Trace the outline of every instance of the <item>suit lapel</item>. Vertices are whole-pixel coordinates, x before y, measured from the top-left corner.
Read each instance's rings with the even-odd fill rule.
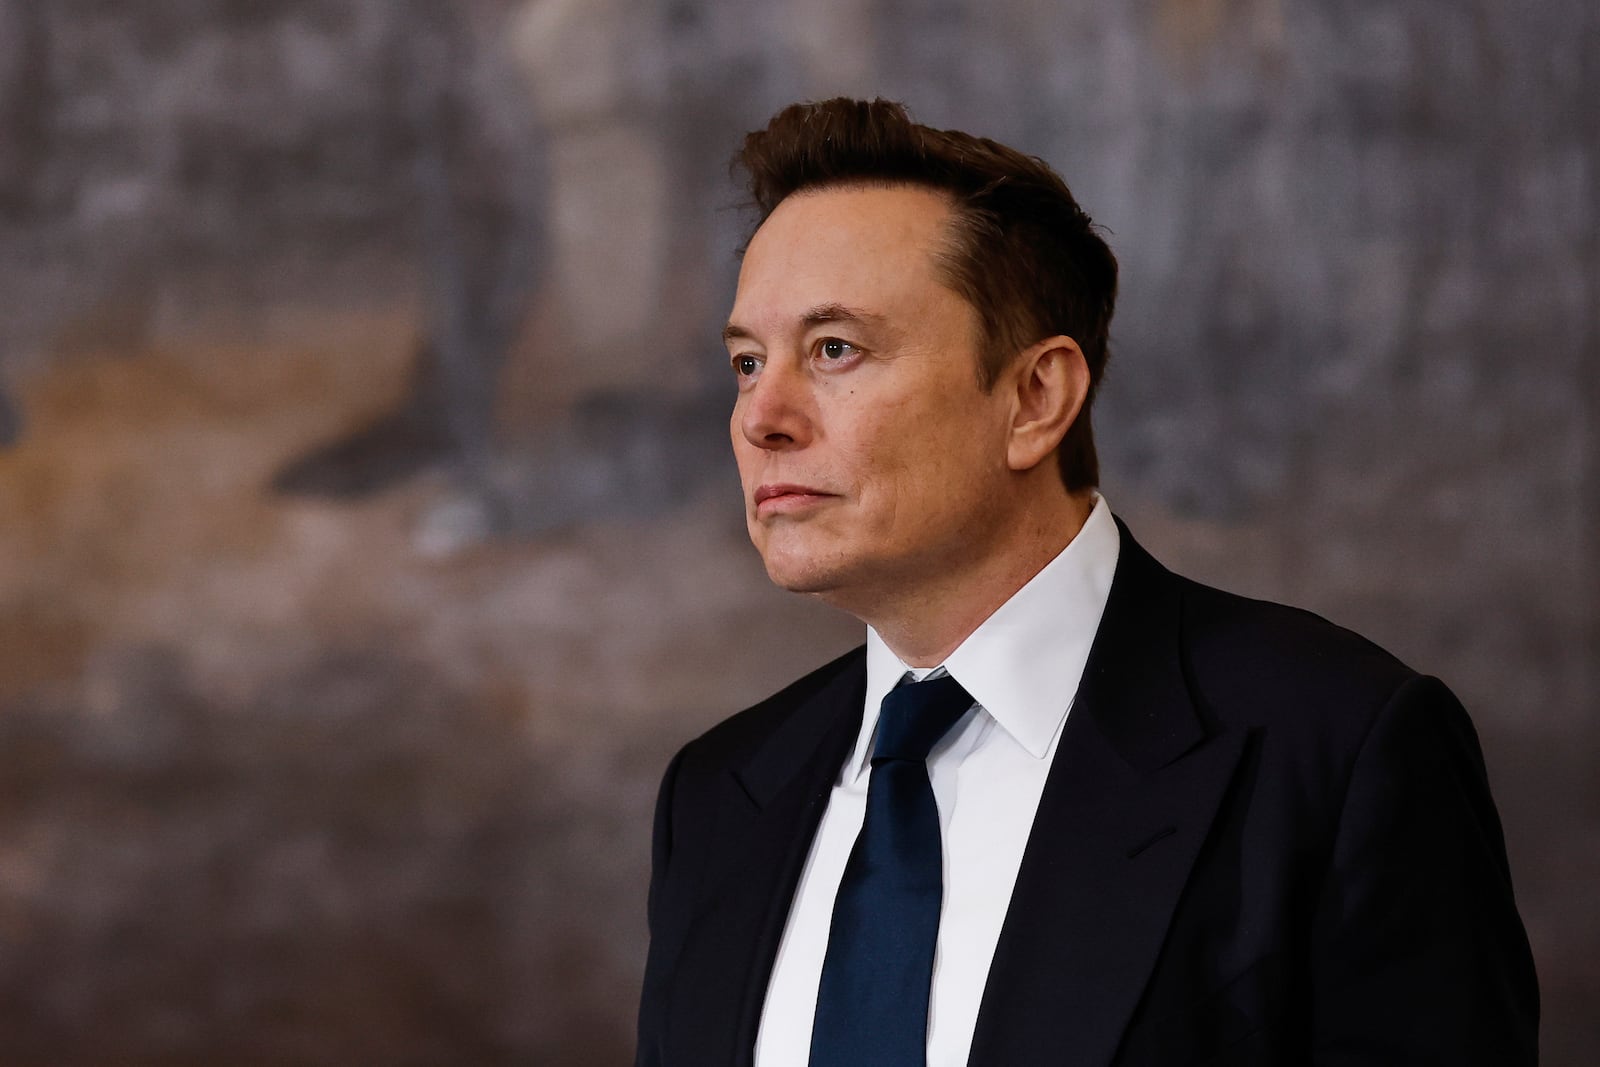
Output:
[[[1122,549],[1107,607],[1044,790],[987,982],[968,1064],[976,1067],[1065,1061],[1085,1067],[1109,1065],[1155,963],[1176,904],[1243,749],[1243,736],[1208,735],[1191,702],[1182,667],[1179,630],[1181,591],[1178,581],[1145,553],[1122,527]]]
[[[774,732],[718,784],[717,821],[700,909],[688,933],[669,1016],[671,1063],[751,1065],[765,992],[795,890],[834,780],[858,732],[865,687],[865,661],[859,650],[841,661],[838,672],[809,696],[803,697]]]

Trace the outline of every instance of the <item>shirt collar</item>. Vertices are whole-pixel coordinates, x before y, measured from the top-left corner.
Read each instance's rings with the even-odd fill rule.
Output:
[[[1016,742],[1037,759],[1044,758],[1073,701],[1108,596],[1120,548],[1120,537],[1106,501],[1097,493],[1090,515],[1071,543],[982,623],[946,660],[943,666]],[[909,672],[919,681],[934,671],[907,667],[869,626],[866,645],[867,683],[862,727],[845,770],[852,777],[862,774],[868,763],[881,700]]]

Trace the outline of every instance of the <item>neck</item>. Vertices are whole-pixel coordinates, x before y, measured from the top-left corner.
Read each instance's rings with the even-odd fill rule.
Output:
[[[870,625],[901,661],[912,667],[937,667],[983,623],[1075,539],[1093,507],[1093,495],[1083,494],[1055,494],[1024,511],[1010,529],[1014,534],[958,572],[927,577],[913,588],[899,590],[875,598],[870,610],[857,610],[838,604]]]

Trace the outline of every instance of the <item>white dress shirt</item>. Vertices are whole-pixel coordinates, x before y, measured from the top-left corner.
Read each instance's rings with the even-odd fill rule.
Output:
[[[944,891],[931,987],[927,1062],[930,1067],[965,1067],[984,987],[1042,790],[1108,596],[1121,541],[1105,500],[1098,497],[1084,526],[1070,544],[986,620],[942,664],[976,701],[934,750],[927,761],[943,834]],[[756,1047],[755,1067],[806,1067],[816,1000],[836,896],[850,852],[862,826],[870,774],[870,758],[881,700],[908,671],[919,680],[933,671],[908,669],[869,627],[867,635],[867,685],[862,725],[855,745],[836,780],[801,876],[768,986]]]

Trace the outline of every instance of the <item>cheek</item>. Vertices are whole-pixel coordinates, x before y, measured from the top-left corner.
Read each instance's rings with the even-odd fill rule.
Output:
[[[916,530],[937,516],[940,504],[940,464],[930,461],[924,431],[919,428],[920,420],[907,413],[908,418],[876,419],[865,431],[840,447],[839,454],[853,478],[864,515],[874,537],[885,542],[915,535]]]
[[[939,410],[923,412],[913,425],[903,428],[890,452],[880,458],[892,482],[905,521],[928,525],[959,520],[962,511],[987,506],[983,502],[1004,476],[1003,456],[997,456],[997,439],[983,420],[973,418],[973,411]]]
[[[890,489],[902,474],[908,442],[904,440],[905,428],[896,425],[894,420],[876,416],[855,419],[833,435],[830,460],[843,474],[854,482],[856,490],[863,496],[880,494]]]

